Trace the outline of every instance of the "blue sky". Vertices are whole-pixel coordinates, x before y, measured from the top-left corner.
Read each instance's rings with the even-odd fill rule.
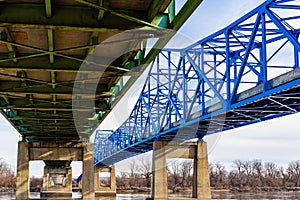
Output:
[[[299,143],[300,139],[300,128],[298,124],[300,118],[300,114],[295,114],[289,116],[236,129],[207,137],[209,148],[209,160],[212,162],[221,162],[230,168],[232,161],[237,159],[246,160],[260,159],[264,161],[271,161],[275,162],[279,165],[286,165],[291,161],[299,159],[298,152],[300,152],[300,147]],[[199,40],[226,26],[263,2],[263,0],[205,0],[196,11],[186,23],[179,32],[194,42]],[[0,156],[15,169],[16,163],[18,134],[14,128],[0,115],[0,146]],[[114,120],[122,124],[122,119],[116,118],[112,113],[111,117],[103,122],[102,129],[111,129],[115,128],[110,122]],[[33,174],[39,176],[43,173],[40,164],[32,164]],[[116,166],[122,169],[128,165],[128,161],[122,161]],[[133,93],[130,95],[137,95]]]

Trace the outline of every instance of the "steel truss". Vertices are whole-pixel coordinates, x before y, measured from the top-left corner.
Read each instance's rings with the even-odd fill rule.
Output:
[[[300,108],[300,81],[299,58],[300,45],[299,41],[300,15],[300,0],[269,0],[227,27],[184,49],[163,49],[152,63],[150,71],[142,91],[129,117],[117,130],[108,132],[98,131],[95,142],[95,164],[112,164],[128,157],[151,150],[153,140],[186,140],[196,138],[201,139],[206,135],[298,112]]]

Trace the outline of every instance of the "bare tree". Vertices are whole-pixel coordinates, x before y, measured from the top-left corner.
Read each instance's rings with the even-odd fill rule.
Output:
[[[169,182],[170,187],[174,189],[174,188],[179,186],[181,184],[181,180],[180,169],[181,167],[179,162],[177,161],[175,161],[168,164],[167,168],[169,176],[170,181]]]
[[[253,161],[252,162],[252,167],[253,173],[252,186],[258,186],[260,187],[264,185],[264,178],[263,176],[264,172],[264,168],[261,160],[255,160]]]
[[[121,174],[117,176],[116,177],[116,183],[118,188],[126,189],[130,187],[129,183],[129,179],[128,174],[129,173],[121,172]]]
[[[236,160],[232,163],[234,164],[233,167],[234,170],[231,172],[230,173],[230,177],[229,175],[230,181],[230,182],[236,186],[243,187],[245,184],[245,174],[244,170],[243,161],[239,160]]]
[[[287,171],[281,166],[280,168],[279,166],[279,171],[281,180],[281,184],[282,188],[286,188],[287,187],[287,183],[289,179],[289,174],[285,172]]]
[[[287,169],[287,171],[290,177],[290,180],[295,184],[292,186],[299,187],[300,185],[300,160],[296,161],[294,161],[290,163]]]
[[[129,164],[129,183],[130,187],[137,187],[137,179],[139,174],[138,173],[138,168],[139,168],[136,162],[132,161]]]
[[[15,188],[16,180],[16,178],[12,169],[1,159],[0,160],[0,187],[6,187]]]
[[[276,180],[278,175],[279,175],[276,164],[272,162],[269,162],[265,163],[265,174],[266,186],[273,187],[278,186],[277,180]]]
[[[152,167],[152,161],[149,159],[142,158],[144,159],[140,159],[140,165],[138,166],[138,170],[142,176],[146,179],[146,186],[149,187],[150,187],[151,183]]]
[[[210,164],[210,174],[211,186],[216,187],[225,187],[227,183],[227,179],[226,174],[227,176],[227,171],[225,170],[225,166],[220,163],[213,163],[215,164]]]
[[[181,185],[183,187],[188,187],[192,185],[191,174],[193,167],[193,161],[191,160],[186,160],[181,163],[180,173],[182,178]]]

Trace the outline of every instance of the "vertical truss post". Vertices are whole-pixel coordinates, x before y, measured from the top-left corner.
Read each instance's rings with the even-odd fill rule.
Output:
[[[242,78],[244,71],[245,68],[249,57],[253,46],[255,37],[261,20],[260,21],[261,17],[262,16],[258,15],[254,25],[254,27],[252,31],[251,36],[250,36],[248,45],[245,52],[244,58],[242,61],[241,66],[239,70],[238,77],[235,79],[230,101],[233,102],[236,95]]]
[[[169,98],[168,103],[168,107],[165,109],[169,109],[168,111],[168,115],[169,119],[167,123],[168,123],[169,128],[171,128],[171,124],[172,112],[171,103],[169,102],[171,98],[170,98],[172,93],[171,88],[171,63],[172,65],[171,58],[171,53],[172,52],[168,51],[168,70],[169,68],[168,73],[168,78],[170,81],[168,83],[168,90],[169,88],[168,93]]]
[[[299,52],[297,48],[295,46],[294,49],[294,61],[295,63],[294,68],[298,68],[299,66]],[[297,33],[296,36],[297,40],[299,40],[299,33]]]
[[[262,13],[261,15],[262,33],[262,45],[260,49],[261,51],[261,76],[262,76],[260,81],[262,81],[263,87],[263,92],[267,91],[268,87],[267,76],[267,57],[266,40],[266,24],[265,13]]]

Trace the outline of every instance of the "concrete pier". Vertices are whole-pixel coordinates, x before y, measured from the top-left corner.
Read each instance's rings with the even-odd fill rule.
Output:
[[[46,166],[44,168],[43,187],[41,193],[41,197],[67,197],[71,198],[72,196],[72,170],[70,166],[71,162],[69,161],[45,161]]]
[[[207,200],[211,200],[211,194],[209,174],[209,170],[207,150],[207,144],[204,142],[189,142],[181,143],[161,141],[155,141],[153,145],[153,169],[152,184],[151,199],[158,200],[164,200],[168,199],[168,190],[167,177],[166,158],[186,158],[194,160],[194,173],[193,195],[191,199]],[[177,199],[175,200],[189,199],[187,198],[181,198],[171,197],[172,200]]]
[[[95,196],[98,197],[115,197],[116,195],[116,182],[115,169],[112,165],[112,167],[106,166],[96,166],[95,169]],[[100,175],[101,173],[105,173],[109,175],[111,177],[105,177],[108,178],[108,179],[109,183],[105,184],[102,184],[100,179]]]
[[[57,196],[62,197],[62,194],[67,194],[69,199],[72,191],[72,175],[70,165],[71,161],[83,161],[82,195],[82,199],[89,200],[95,200],[94,185],[94,149],[93,144],[79,143],[62,143],[28,142],[18,142],[17,180],[16,187],[17,185],[16,198],[18,200],[24,200],[29,199],[29,162],[35,160],[41,160],[45,161],[47,169],[44,169],[45,174],[43,179],[44,181],[44,188],[41,195],[48,195],[52,198]]]
[[[83,162],[82,185],[82,196],[84,200],[93,200],[95,199],[95,195],[94,176],[94,145],[92,144],[86,144],[83,149]]]
[[[18,145],[18,151],[17,170],[17,174],[16,189],[17,187],[16,194],[16,199],[19,200],[25,200],[29,199],[29,156],[29,152],[28,143],[19,142]]]

